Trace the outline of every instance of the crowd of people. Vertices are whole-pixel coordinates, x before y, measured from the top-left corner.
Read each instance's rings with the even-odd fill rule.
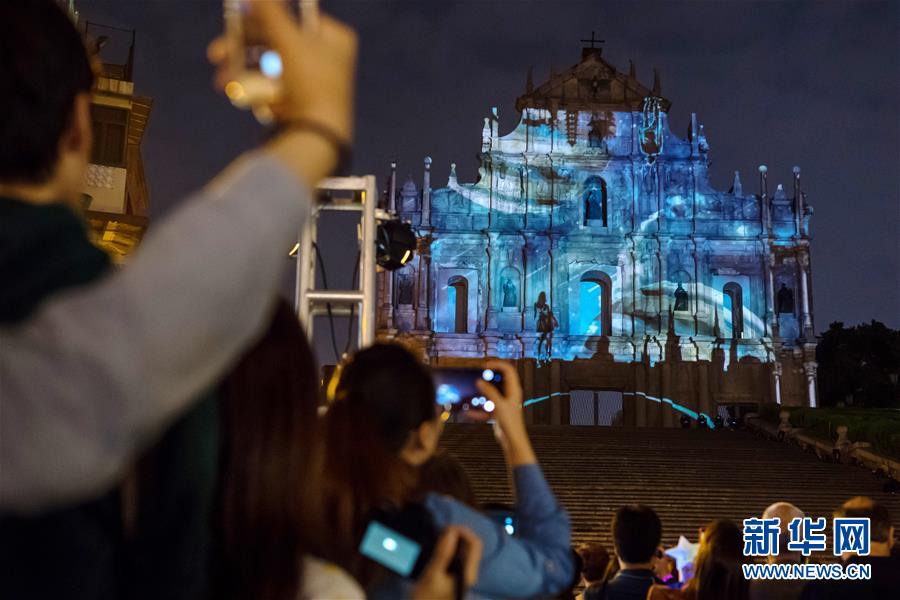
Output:
[[[712,521],[699,532],[699,548],[691,561],[676,569],[676,560],[660,545],[662,530],[661,520],[650,507],[639,505],[621,506],[612,519],[611,531],[614,542],[613,553],[597,543],[579,545],[582,591],[578,600],[805,600],[881,598],[893,597],[900,588],[900,560],[894,548],[894,530],[887,508],[870,498],[856,496],[835,510],[834,517],[868,518],[871,525],[871,548],[868,556],[847,553],[840,557],[844,565],[852,563],[871,565],[871,578],[866,580],[747,579],[742,566],[755,560],[745,554],[745,542],[741,526],[734,522],[722,519]],[[809,560],[800,551],[789,549],[788,525],[793,519],[805,517],[803,511],[788,502],[778,502],[765,509],[763,519],[780,518],[779,550],[763,558],[769,564],[803,564]]]
[[[458,460],[437,450],[445,421],[428,367],[400,345],[378,344],[359,351],[341,368],[331,394],[325,397],[313,351],[291,307],[276,298],[284,260],[312,197],[311,186],[332,171],[352,139],[352,101],[357,38],[348,27],[324,15],[315,29],[298,27],[278,2],[251,2],[260,30],[283,59],[283,94],[273,111],[282,126],[263,146],[248,152],[150,232],[131,263],[118,270],[91,244],[77,210],[91,148],[90,95],[94,79],[93,63],[77,30],[53,0],[0,3],[0,65],[0,412],[0,587],[4,598],[206,598],[284,600],[295,598],[570,598],[580,588],[583,599],[833,598],[833,587],[756,585],[743,578],[741,529],[733,522],[716,520],[705,528],[689,578],[661,548],[662,522],[649,506],[624,506],[612,517],[613,551],[594,544],[572,549],[570,521],[542,474],[524,424],[522,390],[515,367],[497,360],[486,364],[503,375],[504,390],[479,380],[479,391],[494,403],[493,426],[515,488],[514,531],[479,503]],[[872,518],[874,585],[897,584],[888,564],[894,532],[885,510],[870,500],[855,499],[842,506],[843,513]],[[405,537],[415,540],[408,570],[376,559],[366,545],[374,522],[400,534],[381,544],[392,552]],[[209,46],[219,88],[230,80],[231,47],[222,39]],[[772,515],[799,514],[790,504],[771,506]]]

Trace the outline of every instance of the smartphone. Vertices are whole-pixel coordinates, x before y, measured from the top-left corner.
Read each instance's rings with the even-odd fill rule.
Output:
[[[448,573],[454,578],[454,600],[463,600],[466,592],[465,579],[465,558],[469,551],[468,544],[464,539],[460,537],[458,543],[455,553],[448,567]]]
[[[415,541],[382,523],[378,521],[372,520],[367,527],[359,547],[360,553],[403,577],[410,577],[422,551],[421,545]]]
[[[226,35],[236,52],[232,55],[232,71],[236,74],[234,84],[230,89],[226,86],[226,93],[233,104],[240,108],[262,108],[276,101],[280,94],[280,82],[282,71],[282,64],[280,55],[268,45],[258,23],[252,17],[248,0],[223,0],[223,9]],[[316,22],[318,13],[318,0],[284,0],[294,19],[311,26]]]
[[[479,379],[493,384],[498,387],[500,392],[504,393],[502,374],[498,371],[486,368],[437,367],[432,370],[436,392],[436,403],[449,413],[456,413],[472,411],[480,411],[490,413],[494,411],[494,403],[483,396],[475,385]]]

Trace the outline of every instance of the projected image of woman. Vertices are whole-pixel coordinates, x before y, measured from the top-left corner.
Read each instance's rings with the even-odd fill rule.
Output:
[[[539,334],[537,350],[537,357],[539,361],[544,360],[549,360],[551,355],[553,330],[558,326],[558,322],[549,304],[546,299],[546,293],[542,291],[539,295],[537,301],[534,305],[534,316],[536,320],[536,327]]]

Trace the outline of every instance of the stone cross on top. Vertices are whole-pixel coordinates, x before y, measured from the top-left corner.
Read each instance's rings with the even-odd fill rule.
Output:
[[[601,44],[605,43],[605,40],[595,38],[595,32],[592,30],[590,39],[584,39],[578,40],[585,44],[590,44],[590,48],[596,48],[595,44]]]

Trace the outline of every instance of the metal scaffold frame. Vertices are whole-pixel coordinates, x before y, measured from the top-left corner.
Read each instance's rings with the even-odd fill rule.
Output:
[[[337,198],[311,203],[310,212],[300,232],[296,267],[295,306],[299,320],[305,328],[309,339],[313,340],[313,328],[315,317],[326,314],[328,304],[332,305],[332,315],[343,316],[354,315],[357,320],[357,344],[360,349],[375,342],[376,268],[376,207],[378,199],[375,175],[327,178],[319,183],[316,190],[317,197],[353,194],[352,200]],[[318,232],[318,218],[323,211],[359,211],[360,219],[357,238],[360,246],[359,259],[359,288],[347,290],[317,289],[315,273],[317,257],[314,248]]]

